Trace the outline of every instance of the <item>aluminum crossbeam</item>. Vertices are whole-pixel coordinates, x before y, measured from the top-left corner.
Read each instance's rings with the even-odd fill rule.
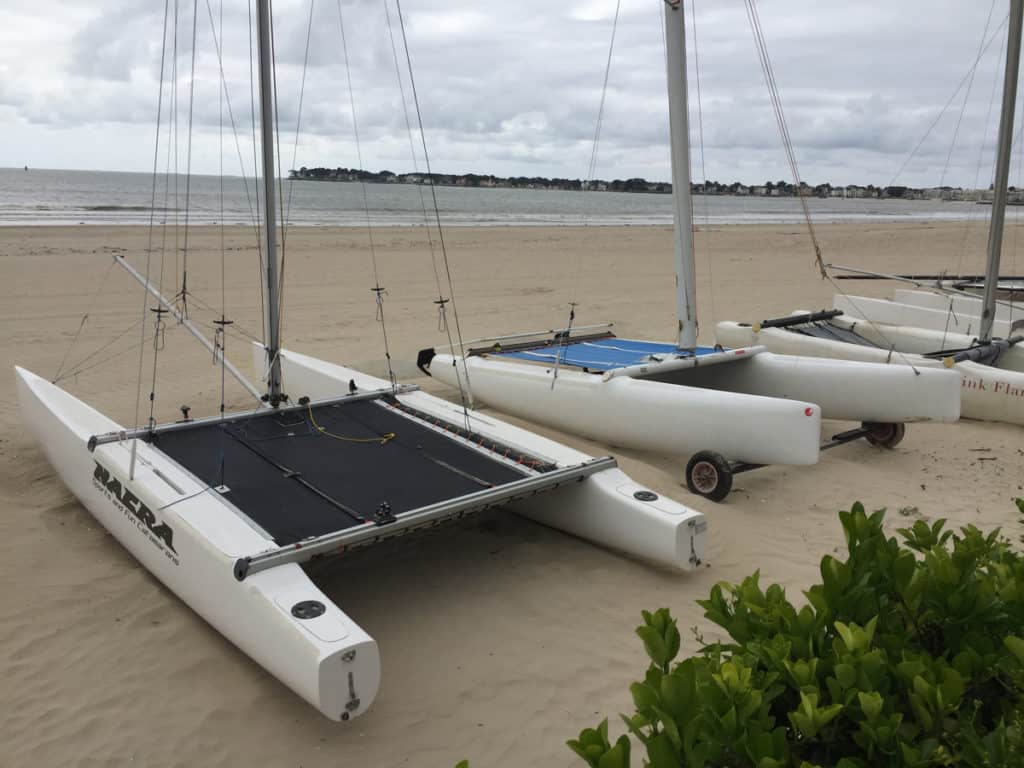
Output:
[[[552,489],[568,482],[579,481],[597,472],[617,467],[617,461],[610,456],[591,460],[578,465],[556,470],[415,509],[399,514],[394,521],[382,524],[369,523],[275,549],[254,556],[237,559],[234,568],[234,575],[240,582],[250,575],[284,564],[305,562],[319,555],[336,554],[354,546],[370,544],[414,529],[434,525],[438,523]]]

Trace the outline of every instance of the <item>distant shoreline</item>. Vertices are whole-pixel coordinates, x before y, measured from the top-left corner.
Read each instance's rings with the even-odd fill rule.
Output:
[[[609,180],[597,179],[588,180],[540,177],[500,177],[488,174],[394,173],[388,170],[375,171],[345,168],[304,167],[288,171],[288,181],[341,182],[423,185],[472,188],[503,188],[541,190],[672,194],[672,184],[668,182],[649,181],[641,177]],[[992,201],[992,191],[946,186],[919,188],[896,185],[881,186],[869,185],[834,185],[828,182],[812,186],[804,182],[796,185],[781,181],[750,185],[739,182],[725,183],[708,180],[702,183],[691,183],[691,195],[758,197],[813,197],[825,199],[880,199],[971,201],[980,202]],[[1011,202],[1024,204],[1024,190],[1010,189]]]
[[[373,226],[422,226],[425,214],[431,221],[434,196],[445,228],[481,228],[506,226],[671,226],[674,208],[671,195],[646,192],[632,185],[633,193],[592,194],[541,186],[536,180],[436,176],[404,178],[392,174],[391,182],[369,177],[365,183],[312,184],[298,180],[284,183],[285,220],[297,227],[344,226],[364,228],[368,219]],[[195,224],[253,224],[254,190],[250,179],[193,176],[189,187],[176,178],[159,177],[157,187],[146,174],[0,171],[0,226],[35,225],[148,225],[151,220]],[[985,208],[972,202],[887,198],[843,198],[838,194],[805,198],[816,223],[898,220],[967,220],[986,215]],[[803,221],[801,198],[779,194],[766,195],[709,186],[706,191],[699,185],[692,204],[698,226],[769,223],[798,224]],[[348,178],[343,171],[311,177],[311,181],[343,181]],[[1010,211],[1020,215],[1024,210],[1017,206]],[[434,191],[423,184],[440,184]]]
[[[442,220],[444,230],[574,230],[663,229],[671,232],[674,226],[672,221],[635,223],[613,222],[578,222],[556,223],[549,222],[447,223]],[[0,222],[0,232],[12,233],[21,230],[27,232],[42,232],[48,229],[67,231],[77,228],[90,231],[98,229],[136,231],[147,228],[149,222],[95,220],[91,221]],[[884,219],[840,220],[814,221],[815,228],[827,229],[848,227],[855,228],[870,224],[875,227],[911,228],[924,226],[928,228],[962,226],[967,219],[928,219],[901,217]],[[794,226],[802,225],[803,221],[697,221],[695,231],[713,231],[733,228],[775,230],[790,233]],[[364,221],[360,223],[329,222],[316,224],[302,223],[289,224],[289,229],[301,230],[342,231],[365,229],[367,225]],[[424,223],[374,222],[371,227],[376,231],[392,230],[406,232],[424,229]],[[220,230],[221,224],[211,221],[191,221],[189,230]],[[226,231],[252,232],[251,224],[240,222],[225,222]],[[172,223],[155,222],[155,228],[172,227]]]

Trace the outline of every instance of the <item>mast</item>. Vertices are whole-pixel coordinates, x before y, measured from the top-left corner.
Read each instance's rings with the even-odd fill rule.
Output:
[[[271,18],[270,0],[257,0],[257,38],[259,70],[260,117],[263,173],[263,188],[262,211],[264,223],[262,243],[266,261],[264,274],[266,299],[265,334],[264,342],[268,361],[267,399],[274,408],[282,401],[280,356],[280,290],[278,257],[276,245],[274,142],[274,111],[272,71]]]
[[[979,338],[983,342],[991,341],[995,316],[995,306],[999,275],[1004,222],[1007,199],[1013,128],[1021,46],[1022,22],[1024,18],[1024,0],[1010,0],[1007,53],[1002,106],[999,131],[997,160],[991,223],[989,234],[988,251]]]
[[[671,145],[673,196],[674,206],[676,286],[677,300],[678,344],[681,349],[696,349],[698,330],[696,299],[696,281],[693,245],[687,86],[685,31],[685,13],[681,0],[664,0]]]

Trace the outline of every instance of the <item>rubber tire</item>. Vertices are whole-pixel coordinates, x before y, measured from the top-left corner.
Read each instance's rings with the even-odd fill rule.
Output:
[[[883,448],[892,449],[902,441],[905,435],[906,427],[905,423],[885,423],[865,422],[861,425],[870,431],[864,438],[872,445]]]
[[[731,491],[733,480],[733,472],[730,464],[725,457],[715,451],[699,451],[691,457],[686,466],[685,474],[686,484],[690,492],[717,502],[723,500]],[[709,478],[705,476],[700,479],[700,486],[695,478],[696,472],[715,473],[709,477],[713,482],[709,488],[707,484]]]

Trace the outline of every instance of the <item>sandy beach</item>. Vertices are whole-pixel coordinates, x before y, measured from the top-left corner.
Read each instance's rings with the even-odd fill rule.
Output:
[[[612,453],[635,479],[707,514],[711,526],[706,566],[689,576],[659,570],[499,511],[419,536],[401,539],[310,569],[321,588],[380,643],[384,680],[370,713],[349,724],[328,721],[224,639],[137,564],[65,489],[20,420],[12,366],[18,364],[49,378],[61,371],[62,386],[125,425],[138,422],[141,291],[110,259],[116,252],[145,269],[146,227],[39,227],[0,229],[0,585],[0,766],[450,766],[465,757],[475,766],[581,765],[563,742],[608,715],[619,734],[618,714],[630,706],[628,684],[642,675],[646,656],[633,632],[641,610],[670,606],[682,627],[716,637],[696,603],[719,580],[735,581],[760,568],[763,583],[780,582],[794,598],[817,577],[819,558],[844,546],[836,511],[859,499],[869,508],[887,507],[893,531],[920,517],[1018,532],[1020,522],[1012,498],[1024,494],[1024,445],[1020,428],[997,424],[911,425],[904,442],[889,453],[858,442],[827,452],[813,468],[772,467],[740,476],[727,502],[714,504],[685,491],[680,457],[624,451],[533,425],[540,432],[597,455]],[[562,327],[575,298],[578,325],[613,320],[619,335],[670,340],[675,326],[671,228],[667,227],[453,228],[445,231],[463,337]],[[384,370],[382,341],[372,293],[373,272],[366,230],[309,227],[288,231],[283,336],[292,349],[380,374]],[[702,341],[712,342],[715,320],[751,320],[829,306],[834,288],[817,276],[805,228],[793,225],[704,227],[697,234]],[[982,271],[986,225],[919,223],[818,226],[825,261],[893,272]],[[400,379],[452,397],[413,366],[418,349],[445,341],[437,329],[435,277],[424,233],[416,229],[375,229],[373,236],[391,351]],[[194,319],[206,325],[224,309],[239,330],[228,338],[228,354],[248,371],[247,333],[260,335],[261,319],[256,254],[251,230],[227,230],[222,300],[221,229],[207,226],[189,232],[188,276]],[[221,370],[183,330],[172,326],[159,359],[156,418],[170,421],[186,403],[197,417],[217,412]],[[165,293],[176,292],[185,258],[180,233],[177,256],[169,238],[163,264]],[[1019,224],[1007,222],[1005,272],[1020,274],[1015,255]],[[891,282],[846,283],[849,292],[891,296]],[[244,391],[228,383],[228,406],[246,405]],[[697,644],[686,630],[683,652]]]

